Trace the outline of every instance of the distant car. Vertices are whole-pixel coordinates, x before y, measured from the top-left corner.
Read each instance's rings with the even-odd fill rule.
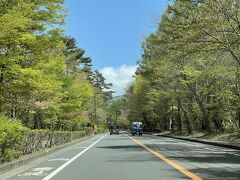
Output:
[[[131,132],[133,136],[136,134],[140,135],[141,137],[143,134],[143,126],[142,122],[134,122],[132,123]]]
[[[115,125],[111,125],[110,128],[110,135],[115,134],[119,135],[119,130],[120,132],[119,126]]]

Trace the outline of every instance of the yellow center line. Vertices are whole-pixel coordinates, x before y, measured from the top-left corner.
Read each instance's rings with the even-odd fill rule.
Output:
[[[183,167],[172,161],[173,160],[168,159],[159,153],[148,147],[144,145],[144,144],[129,136],[128,137],[137,144],[144,148],[151,153],[157,157],[170,165],[190,178],[194,180],[202,180],[201,178],[187,170]]]

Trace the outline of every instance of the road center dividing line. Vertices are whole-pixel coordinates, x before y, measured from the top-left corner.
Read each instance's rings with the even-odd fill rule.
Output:
[[[108,135],[106,135],[102,137],[89,146],[81,152],[75,156],[67,162],[58,168],[54,171],[44,178],[41,180],[48,180],[52,178],[53,177],[67,166],[82,155],[96,144],[100,141]]]
[[[148,147],[143,144],[135,139],[129,136],[127,137],[129,138],[137,144],[144,148],[151,153],[157,157],[173,167],[181,172],[190,178],[194,180],[202,180],[201,178],[187,170],[181,166],[169,159],[168,159],[159,153]]]

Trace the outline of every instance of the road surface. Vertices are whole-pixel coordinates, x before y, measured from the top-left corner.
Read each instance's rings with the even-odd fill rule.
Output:
[[[18,172],[18,174],[10,173],[3,175],[0,179],[4,177],[11,180],[46,180],[50,179],[55,180],[153,180],[204,179],[226,180],[227,179],[240,180],[240,151],[208,145],[169,138],[150,135],[137,136],[133,136],[125,134],[115,135],[106,135],[99,135],[87,140],[73,145],[67,148],[67,150],[52,155],[43,161],[34,166],[22,172]]]

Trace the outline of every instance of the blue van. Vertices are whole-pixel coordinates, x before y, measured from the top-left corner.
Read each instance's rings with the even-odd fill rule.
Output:
[[[136,134],[142,136],[143,132],[143,126],[142,122],[133,122],[131,128],[131,132],[133,136]]]

